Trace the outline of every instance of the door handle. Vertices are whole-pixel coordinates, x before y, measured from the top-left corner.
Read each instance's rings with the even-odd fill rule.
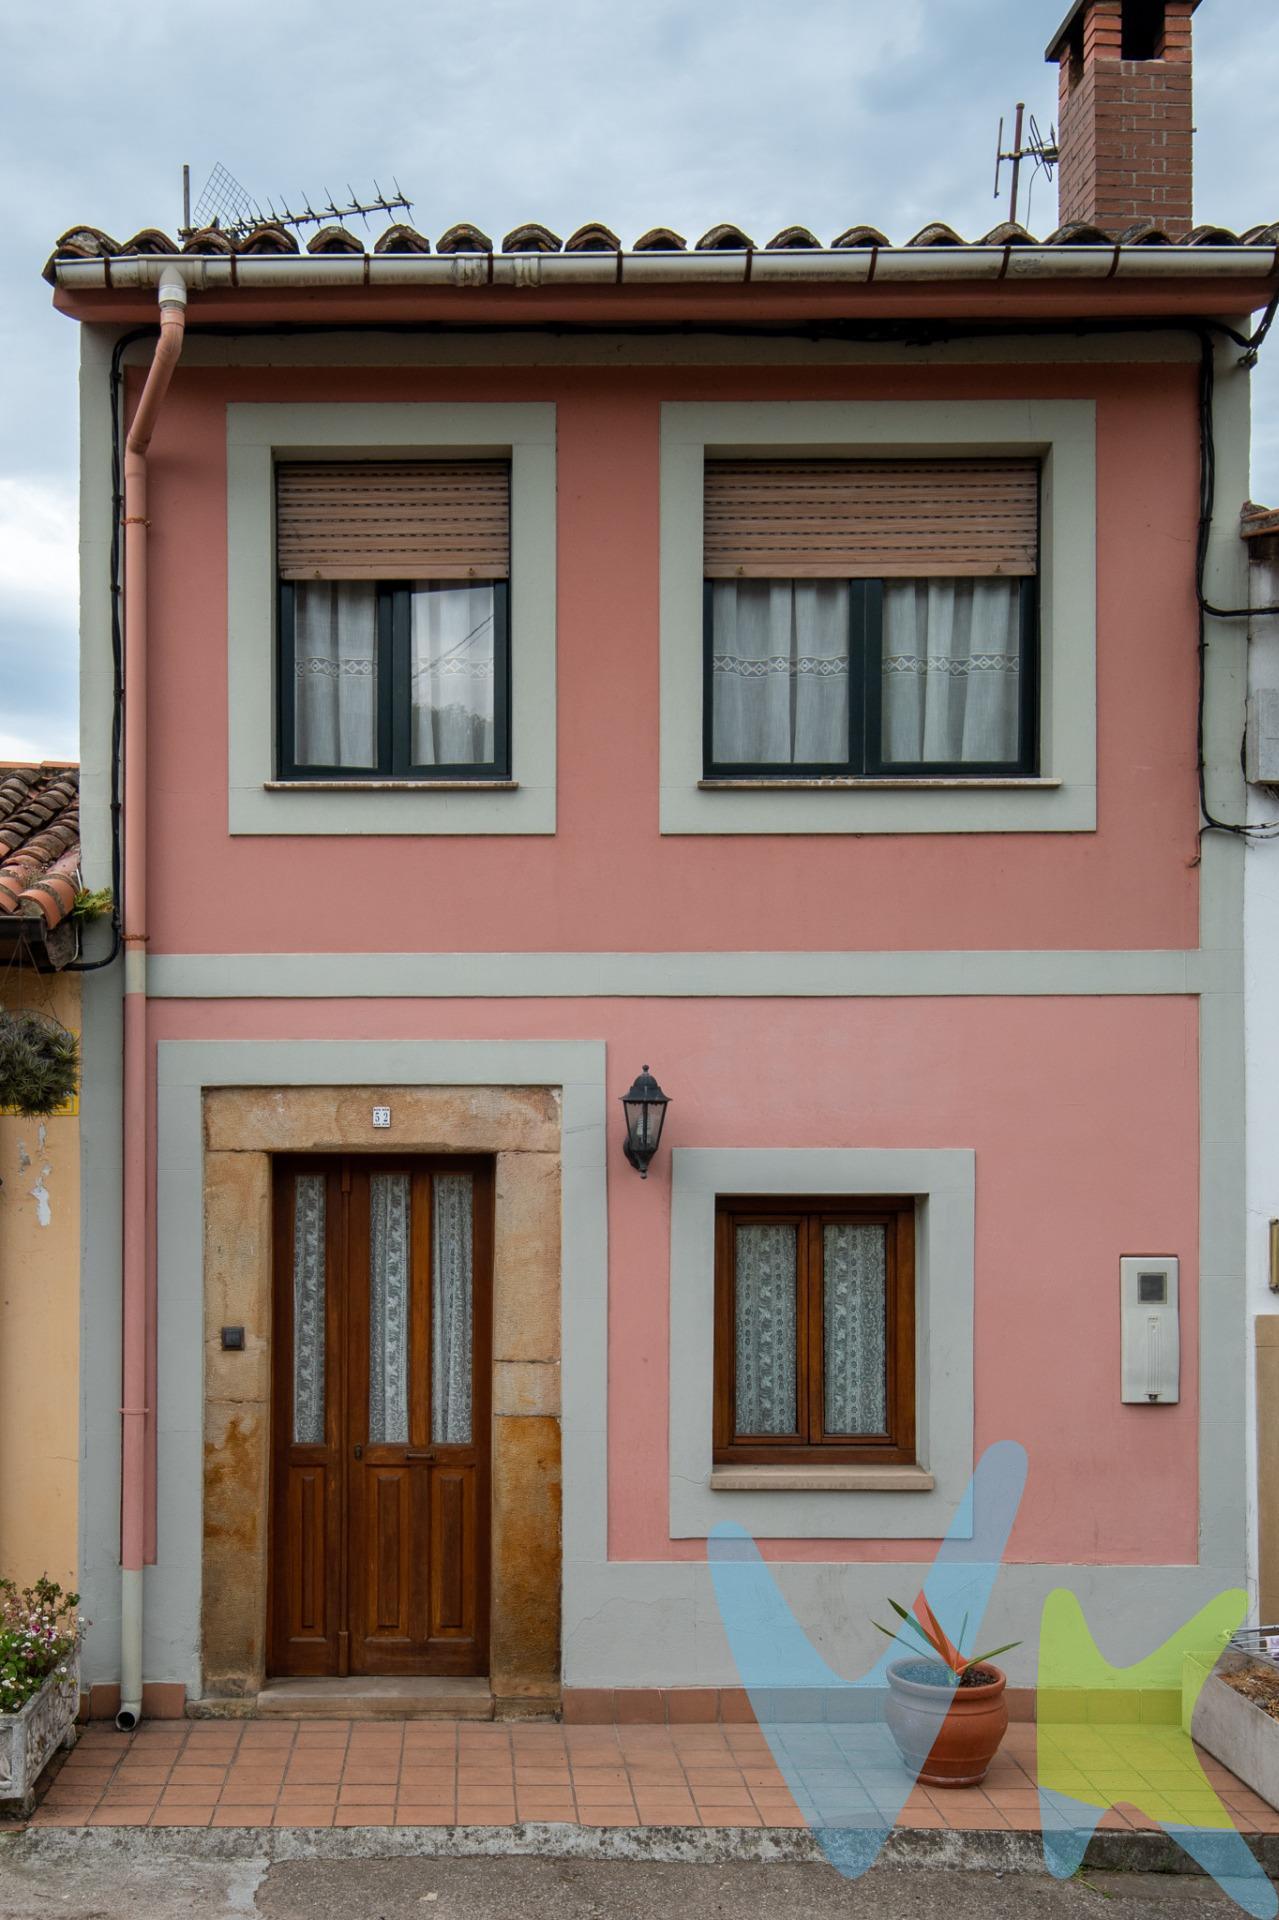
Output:
[[[354,1457],[357,1461],[363,1458],[363,1444],[355,1444],[353,1448],[353,1453]]]

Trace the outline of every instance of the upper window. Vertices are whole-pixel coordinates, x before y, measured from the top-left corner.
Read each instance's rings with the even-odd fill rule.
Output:
[[[276,545],[280,600],[279,631],[278,772],[284,778],[403,780],[506,778],[510,773],[509,665],[510,469],[493,460],[283,462],[276,468]]]
[[[704,621],[705,625],[704,770],[709,777],[976,777],[1033,775],[1037,769],[1039,469],[1034,459],[824,459],[706,461],[705,473]]]
[[[754,1196],[717,1202],[714,1460],[727,1465],[906,1464],[915,1462],[914,1198],[831,1200],[762,1199]]]

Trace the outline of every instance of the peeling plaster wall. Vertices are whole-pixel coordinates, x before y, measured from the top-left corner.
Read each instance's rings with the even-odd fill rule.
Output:
[[[0,1114],[0,1436],[0,1575],[26,1584],[42,1573],[74,1586],[77,1574],[77,1541],[80,1200],[78,1116],[39,1120]],[[80,991],[77,977],[8,976],[3,1004],[49,1011],[74,1031],[80,1028]]]

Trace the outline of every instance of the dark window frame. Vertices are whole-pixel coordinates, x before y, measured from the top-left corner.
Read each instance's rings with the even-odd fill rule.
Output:
[[[377,628],[377,765],[371,768],[301,765],[294,759],[296,711],[294,581],[278,582],[277,711],[276,746],[277,778],[293,781],[450,782],[511,779],[511,665],[509,580],[442,579],[426,581],[381,580],[373,582]],[[411,596],[415,586],[472,587],[489,584],[494,594],[494,755],[490,762],[419,765],[412,762],[411,637]]]
[[[714,756],[714,646],[713,587],[724,583],[707,578],[703,584],[703,774],[706,779],[764,780],[820,778],[881,779],[946,779],[1034,778],[1039,771],[1040,661],[1039,574],[1021,577],[1019,636],[1019,727],[1021,752],[1011,761],[888,761],[882,755],[882,698],[883,580],[849,579],[849,734],[847,758],[843,761],[770,763],[717,761]]]
[[[915,1196],[838,1197],[731,1195],[717,1197],[715,1229],[715,1298],[712,1459],[715,1465],[765,1466],[916,1465],[916,1403]],[[822,1229],[826,1224],[884,1224],[887,1234],[886,1319],[887,1387],[887,1431],[881,1435],[826,1434],[822,1403],[824,1387]],[[735,1226],[760,1223],[797,1225],[797,1435],[791,1436],[739,1434],[736,1429],[735,1374]]]

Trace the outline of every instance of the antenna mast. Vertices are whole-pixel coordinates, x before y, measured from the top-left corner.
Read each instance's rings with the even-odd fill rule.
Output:
[[[1016,103],[1012,149],[1004,150],[1004,118],[1000,118],[997,140],[994,197],[999,199],[1002,164],[1011,163],[1010,223],[1017,224],[1020,174],[1022,160],[1033,159],[1036,175],[1042,169],[1050,181],[1059,156],[1055,127],[1051,125],[1047,139],[1042,136],[1033,113],[1029,118],[1028,137],[1023,145],[1025,103]]]

